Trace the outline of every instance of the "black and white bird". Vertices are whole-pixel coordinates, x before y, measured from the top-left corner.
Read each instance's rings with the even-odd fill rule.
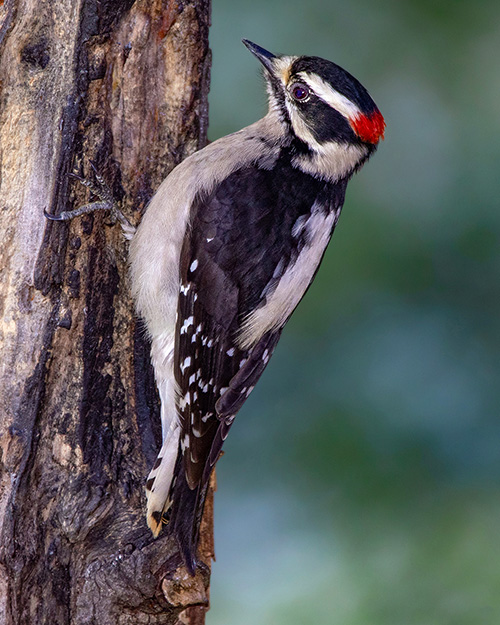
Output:
[[[189,570],[195,571],[199,528],[209,479],[236,415],[258,381],[275,348],[283,328],[313,280],[341,212],[348,180],[370,157],[384,133],[385,121],[368,92],[354,77],[334,63],[312,56],[277,56],[244,39],[244,43],[263,65],[269,96],[269,111],[264,118],[234,134],[221,138],[183,161],[169,174],[153,198],[130,245],[132,287],[139,314],[144,318],[152,343],[152,360],[161,401],[163,445],[147,482],[147,523],[156,537],[166,519],[177,539]]]
[[[384,133],[385,121],[368,92],[354,77],[334,63],[312,56],[277,56],[244,39],[244,44],[262,62],[269,96],[269,111],[263,119],[215,142],[187,158],[168,175],[152,199],[136,231],[115,207],[110,192],[96,172],[99,185],[78,178],[103,200],[50,218],[62,221],[93,210],[111,209],[121,222],[130,244],[131,282],[138,312],[144,320],[151,340],[152,361],[161,401],[162,447],[146,483],[148,525],[156,538],[165,522],[176,537],[188,571],[195,573],[200,524],[210,477],[236,415],[251,392],[270,359],[283,328],[313,280],[341,212],[348,180],[372,155]]]

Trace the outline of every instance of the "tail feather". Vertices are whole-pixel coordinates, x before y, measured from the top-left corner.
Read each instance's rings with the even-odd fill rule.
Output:
[[[175,537],[187,569],[191,575],[195,574],[197,563],[197,552],[199,540],[199,533],[208,487],[210,472],[205,476],[194,490],[189,487],[183,465],[182,455],[173,456],[169,447],[169,439],[162,447],[157,460],[146,482],[147,508],[147,522],[155,538],[159,535],[164,523],[167,522],[167,531]]]
[[[191,575],[195,574],[197,563],[197,552],[199,540],[199,533],[208,487],[208,481],[200,483],[195,489],[191,489],[186,480],[185,471],[181,469],[175,482],[172,495],[172,505],[168,527],[170,533],[174,535],[176,539],[187,569]]]

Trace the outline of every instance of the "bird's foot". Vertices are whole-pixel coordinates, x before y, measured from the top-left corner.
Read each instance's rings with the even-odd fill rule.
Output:
[[[79,216],[85,214],[101,210],[109,211],[112,226],[119,221],[126,239],[130,240],[135,233],[136,229],[124,215],[118,207],[118,203],[114,198],[111,190],[104,179],[98,172],[93,162],[90,162],[94,175],[94,180],[83,178],[76,174],[70,172],[69,176],[77,180],[89,189],[91,193],[97,197],[98,201],[88,203],[70,211],[63,211],[57,215],[50,214],[44,209],[44,214],[47,219],[55,221],[67,221]]]

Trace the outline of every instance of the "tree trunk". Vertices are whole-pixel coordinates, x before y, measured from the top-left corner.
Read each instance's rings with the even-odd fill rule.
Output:
[[[106,228],[106,215],[94,214],[75,219],[72,223],[48,222],[42,212],[58,213],[89,201],[85,188],[67,176],[72,171],[90,178],[89,159],[123,202],[123,211],[137,221],[149,198],[171,168],[205,143],[210,54],[208,48],[209,0],[5,0],[0,3],[0,324],[0,511],[0,623],[24,625],[202,624],[207,606],[212,544],[212,506],[209,498],[204,519],[200,556],[207,567],[192,579],[184,572],[174,542],[163,534],[155,541],[146,525],[144,483],[161,441],[157,398],[146,339],[134,312],[127,275],[127,245],[119,228]]]

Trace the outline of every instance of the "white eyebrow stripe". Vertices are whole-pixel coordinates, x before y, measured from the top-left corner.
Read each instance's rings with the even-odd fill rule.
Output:
[[[296,75],[302,79],[305,83],[309,85],[315,94],[327,104],[337,110],[349,120],[351,120],[362,115],[360,109],[351,101],[332,87],[319,76],[313,73],[300,72]]]

